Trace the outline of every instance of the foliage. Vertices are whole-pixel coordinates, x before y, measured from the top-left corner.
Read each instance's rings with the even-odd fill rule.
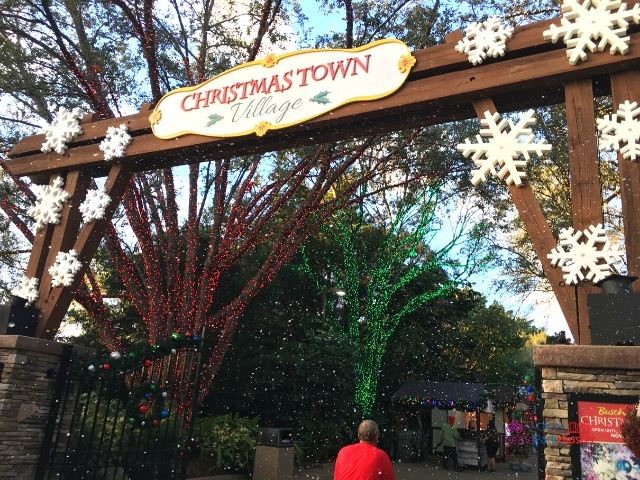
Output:
[[[195,446],[199,450],[200,459],[209,465],[210,473],[247,472],[251,471],[256,447],[256,437],[259,433],[258,418],[243,418],[236,414],[213,416],[209,415],[195,420],[193,437]]]
[[[627,413],[621,426],[621,432],[625,443],[636,458],[640,458],[640,419],[638,415],[638,408],[632,408]]]

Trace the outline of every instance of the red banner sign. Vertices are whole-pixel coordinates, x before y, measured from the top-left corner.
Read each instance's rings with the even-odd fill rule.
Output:
[[[580,443],[604,443],[623,444],[624,442],[621,432],[621,426],[627,412],[636,407],[631,404],[610,403],[598,402],[578,401],[578,430]]]

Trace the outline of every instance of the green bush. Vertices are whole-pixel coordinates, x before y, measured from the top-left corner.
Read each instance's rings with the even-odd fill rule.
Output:
[[[259,431],[258,418],[245,418],[235,414],[215,416],[208,416],[197,419],[194,425],[194,443],[199,453],[200,460],[206,467],[209,473],[240,472],[251,472],[254,459],[257,435]]]

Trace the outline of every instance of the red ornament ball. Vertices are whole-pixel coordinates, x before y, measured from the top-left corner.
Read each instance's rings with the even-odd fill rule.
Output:
[[[148,359],[144,362],[145,367],[150,368],[153,364],[152,360]]]
[[[155,426],[159,425],[160,423],[161,422],[157,419],[153,419],[152,421],[152,425]]]
[[[146,414],[149,409],[149,406],[145,404],[141,404],[138,409],[139,411],[142,415]]]
[[[110,370],[111,367],[110,364],[106,363],[102,365],[102,369],[105,370]]]
[[[537,399],[536,398],[535,394],[529,394],[527,397],[528,402],[533,402]]]

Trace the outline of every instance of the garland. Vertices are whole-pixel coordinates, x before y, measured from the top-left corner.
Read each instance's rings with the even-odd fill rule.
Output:
[[[130,425],[143,428],[160,425],[161,421],[170,416],[170,391],[154,383],[142,379],[140,383],[129,390],[124,381],[124,374],[143,368],[148,370],[153,367],[155,359],[174,354],[179,350],[191,349],[198,350],[201,346],[202,340],[199,335],[183,334],[174,331],[166,340],[153,344],[144,344],[129,348],[128,353],[123,354],[118,351],[108,352],[101,352],[88,359],[79,356],[71,365],[72,375],[81,380],[106,382],[108,394],[126,404],[124,409],[126,420]]]

